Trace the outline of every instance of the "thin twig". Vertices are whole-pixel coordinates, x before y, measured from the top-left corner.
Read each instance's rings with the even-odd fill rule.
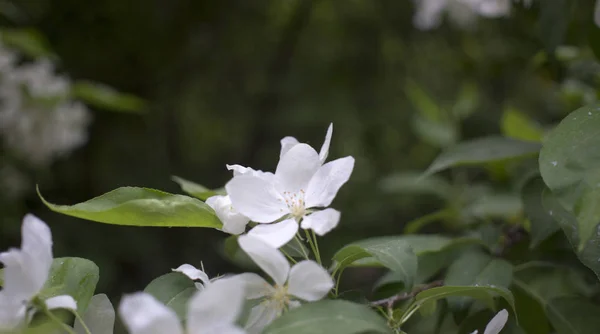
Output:
[[[394,304],[399,301],[411,299],[415,297],[419,293],[425,290],[432,289],[430,288],[438,287],[443,285],[443,280],[439,280],[420,286],[416,287],[410,292],[406,292],[399,294],[383,299],[375,301],[370,302],[370,306],[385,306],[389,308],[393,307]]]

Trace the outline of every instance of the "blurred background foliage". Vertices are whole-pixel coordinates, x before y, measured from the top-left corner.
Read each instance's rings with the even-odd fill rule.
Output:
[[[94,260],[102,270],[99,291],[116,298],[122,293],[141,289],[152,279],[185,262],[199,266],[201,259],[210,276],[236,270],[224,253],[224,235],[216,230],[173,228],[141,228],[104,225],[55,214],[45,208],[35,193],[35,183],[49,201],[61,204],[76,204],[121,186],[135,185],[182,193],[170,176],[179,176],[211,188],[219,188],[232,177],[224,165],[234,163],[272,171],[278,160],[279,140],[288,134],[319,148],[329,122],[335,123],[330,157],[355,156],[356,165],[352,178],[332,205],[342,211],[342,224],[321,243],[328,255],[347,242],[367,237],[402,233],[407,223],[427,214],[430,220],[464,221],[469,217],[493,219],[496,213],[518,219],[522,216],[520,202],[513,193],[519,182],[498,168],[445,172],[427,182],[414,182],[441,150],[461,140],[500,133],[521,139],[539,141],[546,130],[571,111],[597,99],[600,68],[593,53],[600,51],[600,29],[593,25],[593,1],[539,1],[529,7],[516,3],[508,17],[480,20],[465,28],[445,19],[439,28],[423,32],[413,26],[414,3],[410,1],[366,0],[323,0],[203,1],[181,0],[17,1],[1,0],[3,41],[33,58],[48,50],[59,71],[76,80],[93,80],[133,94],[147,101],[133,112],[107,112],[110,108],[85,97],[93,114],[86,145],[44,167],[17,166],[27,181],[27,191],[14,196],[7,185],[15,176],[5,178],[0,196],[0,249],[18,245],[20,220],[26,212],[33,212],[49,223],[53,231],[55,256],[78,256]],[[360,268],[346,284],[354,287],[372,281],[379,272]],[[9,153],[2,147],[0,159],[9,162]],[[35,32],[24,38],[18,34],[24,31]],[[458,205],[459,214],[446,214]]]

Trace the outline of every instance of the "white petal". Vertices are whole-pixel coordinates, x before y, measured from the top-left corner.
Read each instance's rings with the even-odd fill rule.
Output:
[[[280,140],[281,145],[280,158],[286,153],[293,147],[298,144],[299,144],[299,142],[296,138],[289,136],[287,136]]]
[[[299,301],[296,300],[292,300],[288,302],[288,305],[289,309],[294,309],[299,307],[303,304]]]
[[[83,320],[86,325],[93,334],[113,334],[115,319],[115,312],[113,306],[108,298],[105,294],[100,294],[93,296],[83,316]],[[74,329],[77,334],[87,334],[79,319],[76,319]]]
[[[600,27],[600,0],[597,0],[595,5],[594,16],[594,21],[597,26]]]
[[[23,303],[9,298],[4,294],[3,295],[4,290],[0,292],[0,332],[13,330],[22,325],[26,317],[26,307]]]
[[[248,299],[257,299],[271,294],[275,291],[274,287],[269,284],[265,279],[258,275],[254,273],[245,273],[234,276],[242,282],[245,288],[245,297]]]
[[[210,206],[214,211],[223,224],[221,230],[227,233],[237,235],[243,233],[249,221],[249,219],[234,209],[230,197],[218,195],[210,197],[206,200],[206,204]]]
[[[196,330],[188,333],[189,334],[245,334],[246,332],[242,329],[235,325],[229,324],[219,324],[219,325],[211,327],[208,328],[204,327],[200,330]]]
[[[77,309],[77,304],[75,300],[69,295],[59,295],[61,296],[57,296],[49,298],[45,300],[46,307],[49,309],[56,309],[58,308],[63,309],[67,309],[72,311],[76,311]]]
[[[273,180],[274,174],[269,172],[264,172],[260,170],[255,170],[251,168],[242,166],[237,164],[235,165],[226,165],[226,166],[228,170],[232,170],[233,172],[234,177],[237,176],[246,175],[259,177],[269,181]]]
[[[484,334],[498,334],[502,330],[506,323],[508,319],[508,312],[505,310],[501,310],[499,313],[494,316],[488,324],[485,329]]]
[[[318,154],[313,148],[306,144],[297,144],[289,150],[286,154],[282,156],[279,162],[275,173],[275,177],[278,189],[282,193],[286,191],[295,193],[301,190],[306,190],[309,181],[317,171],[321,165]]]
[[[13,299],[20,300],[29,300],[39,292],[44,285],[48,277],[50,267],[52,263],[52,239],[50,231],[47,225],[36,217],[28,213],[23,220],[22,229],[22,246],[20,250],[16,249],[12,249],[7,252],[0,254],[0,262],[4,263],[5,267],[4,272],[4,291],[7,296]]]
[[[244,286],[237,278],[225,278],[216,281],[208,286],[201,292],[196,293],[190,300],[188,304],[187,331],[188,334],[202,334],[207,332],[201,329],[208,329],[227,324],[234,324],[241,311],[244,300]]]
[[[348,180],[352,172],[354,165],[354,158],[349,156],[347,157],[338,159],[325,164],[317,171],[311,179],[306,190],[305,199],[305,205],[307,208],[318,207],[326,207],[330,205],[339,190]]]
[[[258,334],[262,332],[264,328],[272,322],[279,316],[280,316],[283,310],[278,307],[278,303],[274,301],[266,301],[252,308],[246,324],[245,328],[248,334]]]
[[[338,225],[340,219],[341,213],[335,209],[329,208],[324,210],[318,211],[304,217],[301,223],[301,227],[304,229],[312,229],[317,235],[322,236],[329,232]]]
[[[288,293],[304,300],[309,301],[314,301],[319,300],[326,296],[329,291],[333,288],[334,284],[333,280],[326,270],[315,262],[310,260],[306,260],[298,263],[292,267],[288,282]]]
[[[226,190],[230,197],[234,208],[239,212],[254,221],[262,223],[268,223],[278,219],[289,212],[289,210],[282,197],[276,190],[272,183],[257,177],[245,175],[236,177],[226,184]]]
[[[183,332],[181,325],[176,315],[173,311],[162,304],[151,295],[143,292],[139,292],[134,294],[124,296],[121,301],[119,309],[119,314],[128,330],[129,334],[163,334],[167,333],[178,334],[182,334]]]
[[[251,229],[248,233],[248,235],[258,238],[269,245],[274,248],[279,248],[291,241],[298,230],[298,223],[293,219],[287,219],[277,223],[265,224],[260,224]]]
[[[328,128],[324,142],[319,153],[319,158],[322,165],[328,157],[328,155],[331,141],[333,129],[333,123],[331,123]]]
[[[288,262],[280,251],[270,246],[259,239],[253,237],[248,235],[243,235],[238,238],[238,242],[240,246],[252,259],[261,269],[273,279],[275,283],[281,286],[286,282],[289,273],[290,267]]]
[[[194,280],[200,280],[205,284],[209,284],[210,280],[207,274],[200,270],[189,264],[184,264],[175,269],[172,269],[172,271],[179,272],[185,275],[191,279]]]

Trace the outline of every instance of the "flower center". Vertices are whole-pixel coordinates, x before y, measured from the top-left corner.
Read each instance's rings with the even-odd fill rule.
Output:
[[[298,220],[302,218],[305,214],[305,200],[304,202],[305,193],[303,189],[300,189],[300,191],[295,193],[289,192],[284,192],[283,194],[286,204],[289,209],[292,216]]]
[[[290,301],[288,293],[288,289],[287,285],[280,286],[276,285],[274,286],[275,290],[271,296],[271,300],[275,302],[275,304],[278,310],[282,310],[286,309],[288,304]]]

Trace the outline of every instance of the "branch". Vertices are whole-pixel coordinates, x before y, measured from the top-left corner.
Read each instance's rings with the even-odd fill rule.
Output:
[[[416,287],[410,292],[406,292],[399,294],[383,299],[375,301],[370,302],[370,306],[385,306],[391,309],[396,302],[411,299],[421,292],[432,288],[442,286],[444,281],[438,280],[428,284]]]

